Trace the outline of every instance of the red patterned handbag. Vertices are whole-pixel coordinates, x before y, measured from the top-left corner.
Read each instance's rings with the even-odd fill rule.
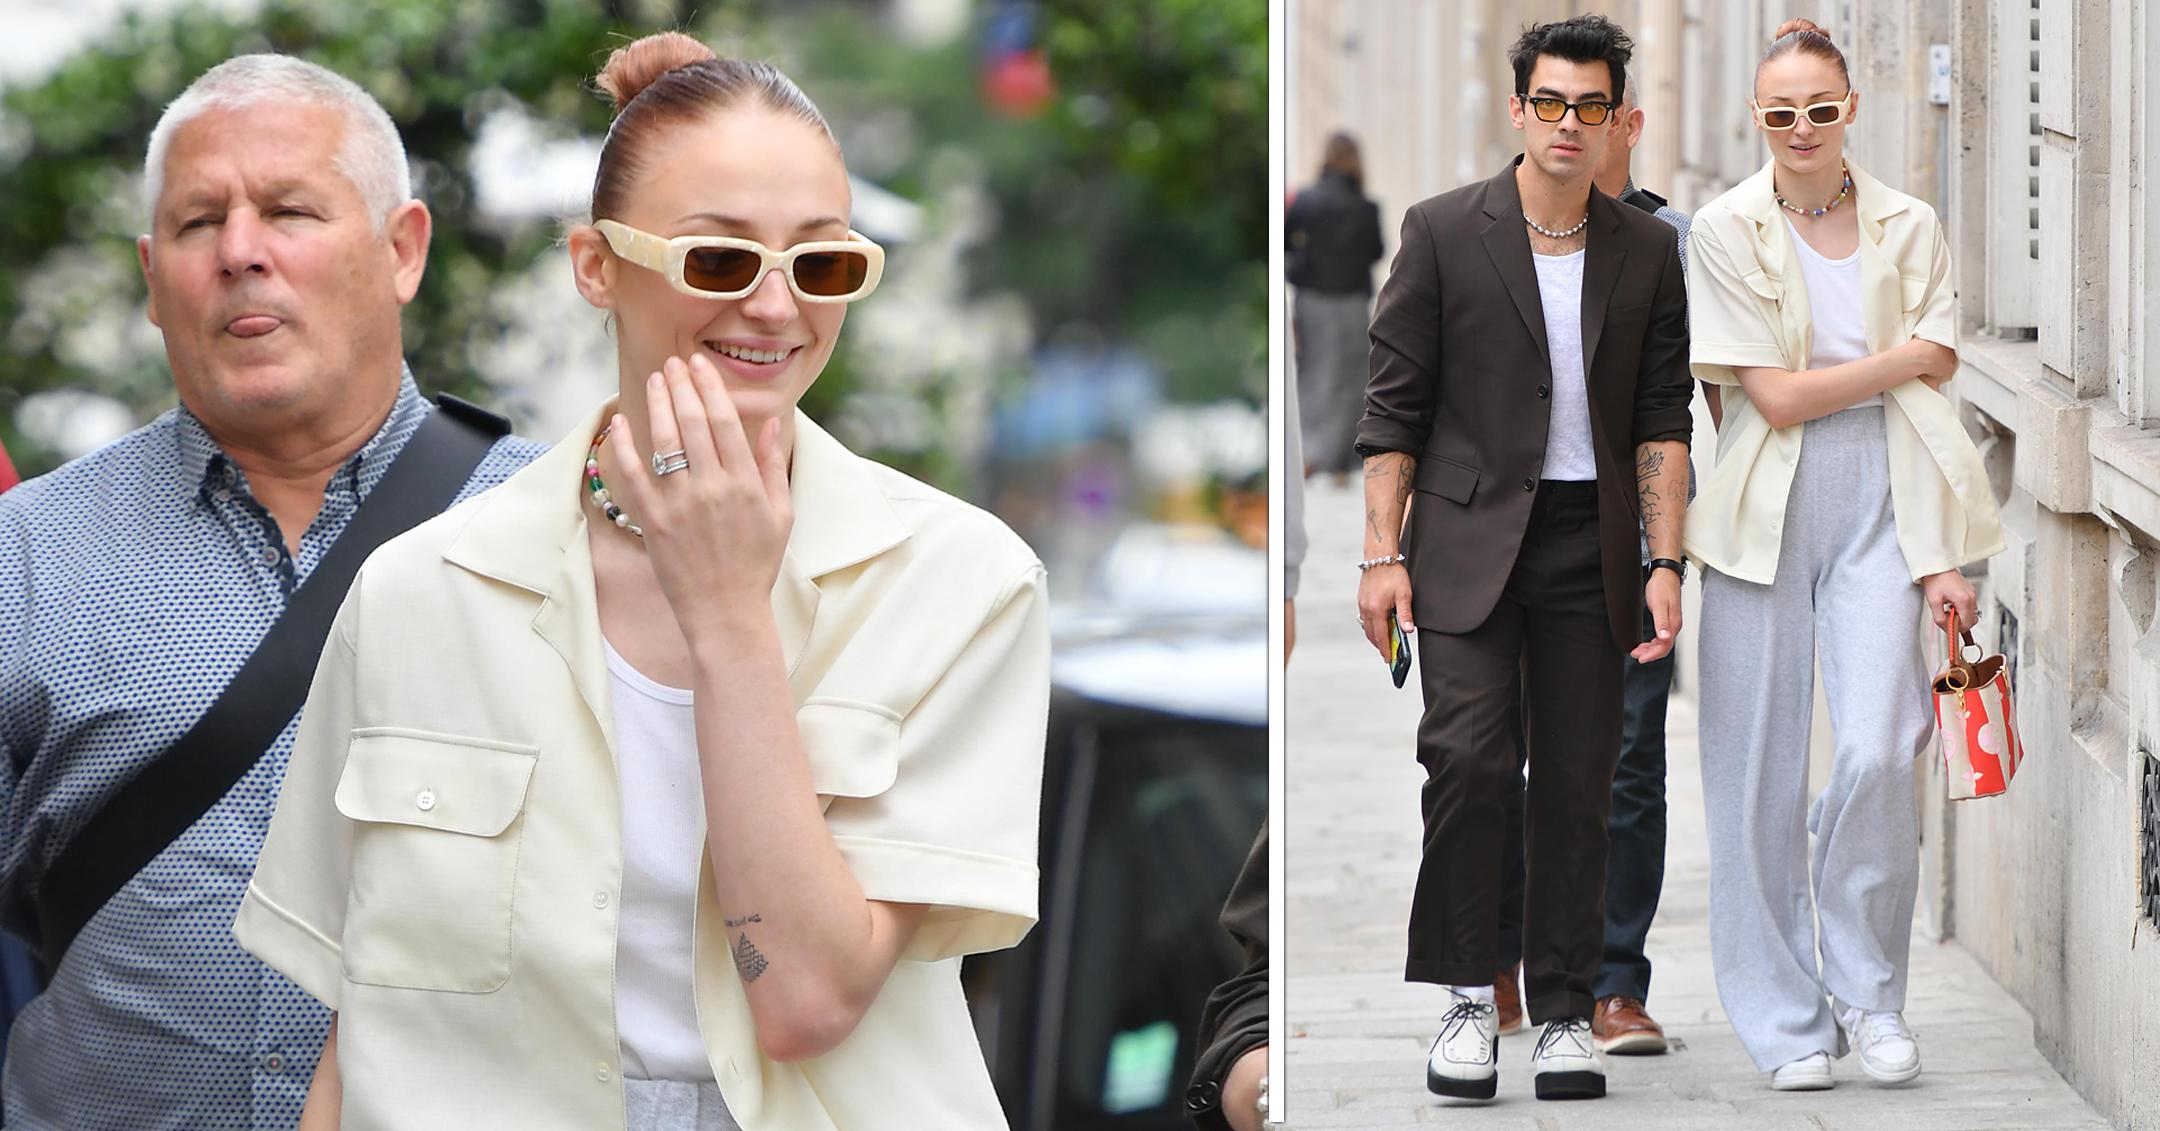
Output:
[[[1968,661],[1966,651],[1982,652],[1968,629],[1962,629],[1954,606],[1946,611],[1946,665],[1933,681],[1935,712],[1946,768],[1946,789],[1952,801],[2004,794],[2025,755],[2017,736],[2004,656],[1995,654]]]

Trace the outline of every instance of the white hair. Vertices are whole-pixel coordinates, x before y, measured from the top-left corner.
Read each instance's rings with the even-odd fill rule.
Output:
[[[403,143],[391,118],[375,99],[354,82],[312,62],[271,52],[236,56],[203,73],[166,107],[149,138],[144,168],[146,203],[154,215],[163,185],[166,157],[174,134],[183,125],[208,111],[264,104],[308,104],[339,110],[347,123],[333,165],[357,188],[378,232],[396,207],[413,198],[411,176]]]

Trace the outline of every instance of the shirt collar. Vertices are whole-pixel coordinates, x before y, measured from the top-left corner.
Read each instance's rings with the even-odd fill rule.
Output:
[[[585,459],[601,423],[618,409],[613,398],[594,410],[550,450],[485,497],[468,523],[444,553],[446,559],[467,569],[546,596],[565,591],[564,567],[583,558],[569,550],[582,538],[591,512],[582,489]],[[782,566],[782,573],[806,582],[876,556],[906,540],[909,531],[894,512],[871,464],[857,456],[799,411],[795,415],[795,442],[790,474],[793,523]]]
[[[1859,164],[1848,157],[1846,166],[1854,182],[1854,205],[1861,218],[1863,231],[1870,242],[1881,243],[1884,221],[1907,210],[1912,198],[1887,186],[1864,171]],[[1767,228],[1778,222],[1783,211],[1776,201],[1773,177],[1775,164],[1774,160],[1735,188],[1731,201],[1735,208],[1762,228]]]
[[[363,495],[377,482],[424,418],[428,408],[408,367],[401,366],[400,386],[391,410],[378,430],[350,456],[331,479],[330,489],[355,488]],[[221,486],[228,474],[238,481],[238,471],[202,421],[183,405],[178,410],[176,437],[183,482],[205,490]]]

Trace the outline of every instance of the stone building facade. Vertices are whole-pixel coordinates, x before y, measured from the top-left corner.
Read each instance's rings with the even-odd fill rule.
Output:
[[[2006,798],[1948,804],[1935,760],[1924,792],[1924,932],[1962,944],[2033,1013],[2039,1044],[2066,1078],[2123,1127],[2160,1127],[2160,715],[2160,193],[2160,5],[2150,0],[1839,0],[1825,3],[1638,0],[1584,5],[1622,21],[1637,39],[1648,136],[1636,159],[1637,180],[1691,209],[1762,166],[1767,156],[1746,114],[1755,63],[1777,22],[1803,15],[1826,26],[1847,53],[1863,103],[1849,148],[1877,176],[1931,202],[1947,224],[1955,257],[1963,338],[1961,373],[1949,388],[1984,452],[2010,547],[1984,567],[1982,641],[2009,654],[2027,760]],[[1538,0],[1289,0],[1291,183],[1308,179],[1326,131],[1342,125],[1367,138],[1369,183],[1393,228],[1408,203],[1497,170],[1518,147],[1506,119],[1505,45],[1523,23],[1582,9]],[[1955,1047],[1938,1037],[1936,1063],[1950,1067]]]

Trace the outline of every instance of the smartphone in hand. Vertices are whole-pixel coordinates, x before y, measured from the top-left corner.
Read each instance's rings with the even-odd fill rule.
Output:
[[[1394,684],[1398,688],[1403,687],[1411,667],[1411,654],[1410,643],[1395,614],[1391,612],[1388,617],[1390,630],[1388,656],[1389,667]]]

